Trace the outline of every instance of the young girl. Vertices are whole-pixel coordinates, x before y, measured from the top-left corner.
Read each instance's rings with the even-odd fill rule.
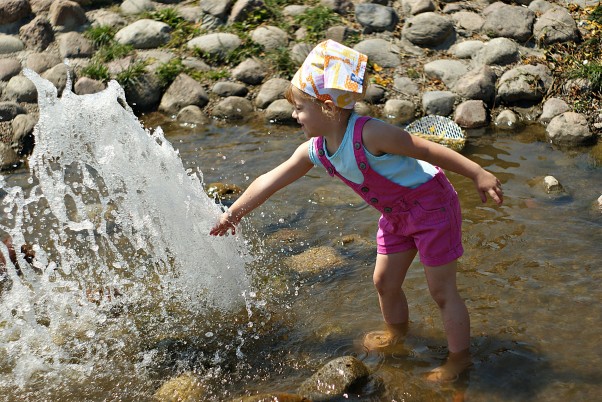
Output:
[[[392,345],[402,339],[408,324],[408,305],[402,287],[408,268],[418,252],[423,265],[430,293],[440,309],[448,344],[449,355],[445,364],[429,374],[428,379],[436,381],[452,380],[471,365],[469,349],[470,337],[469,315],[456,287],[457,260],[463,253],[461,241],[461,216],[457,194],[439,167],[461,174],[473,180],[482,201],[486,202],[487,194],[499,205],[503,199],[501,184],[496,177],[465,157],[443,146],[412,135],[400,128],[376,119],[358,116],[353,110],[354,105],[365,93],[364,79],[367,56],[328,39],[314,48],[293,78],[286,97],[294,107],[293,115],[309,140],[300,145],[288,160],[256,179],[210,231],[211,235],[222,236],[230,232],[234,234],[237,226],[244,216],[259,206],[277,191],[305,175],[315,165],[322,165],[330,175],[339,177],[366,201],[382,213],[378,225],[376,262],[373,277],[387,331],[370,332],[364,339],[364,346],[371,349]]]

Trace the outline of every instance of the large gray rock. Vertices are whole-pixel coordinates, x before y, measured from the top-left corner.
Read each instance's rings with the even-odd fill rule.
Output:
[[[45,79],[49,81],[57,88],[58,94],[60,96],[66,87],[69,71],[68,67],[64,63],[60,63],[44,72],[41,76]],[[71,90],[71,88],[68,89]]]
[[[433,79],[437,79],[443,82],[448,88],[452,88],[459,79],[468,73],[469,67],[467,63],[461,60],[445,59],[438,59],[430,62],[424,65],[424,72],[427,77]]]
[[[455,111],[454,121],[461,127],[470,129],[475,128],[484,127],[489,124],[489,116],[487,108],[483,101],[477,100],[468,100],[458,105]]]
[[[224,99],[215,106],[211,112],[212,116],[228,120],[247,120],[253,117],[254,108],[250,100],[240,97],[231,96]]]
[[[27,114],[18,114],[11,123],[13,134],[11,142],[11,146],[20,156],[29,154],[32,152],[34,145],[34,139],[33,132],[37,119],[31,115]]]
[[[20,102],[35,103],[37,100],[37,90],[34,84],[26,77],[21,75],[18,75],[11,78],[8,83],[3,92],[3,97],[9,101]]]
[[[546,137],[552,144],[563,146],[577,146],[586,144],[592,142],[595,137],[589,128],[586,116],[582,114],[573,112],[566,112],[553,118],[546,128]]]
[[[17,59],[9,58],[0,58],[0,81],[6,81],[20,73],[21,69],[21,63]]]
[[[55,0],[50,7],[48,15],[49,20],[54,29],[60,32],[76,31],[82,28],[83,25],[89,23],[83,9],[77,2],[66,0]]]
[[[513,39],[521,43],[526,42],[532,38],[533,26],[535,19],[535,13],[524,7],[508,5],[500,5],[487,14],[485,22],[482,28],[482,32],[492,37],[504,37]]]
[[[118,43],[131,46],[137,49],[145,49],[156,48],[169,42],[171,29],[167,24],[159,21],[144,19],[140,19],[118,31],[115,35],[115,39]]]
[[[127,101],[133,110],[137,112],[143,112],[156,108],[160,102],[162,95],[162,85],[157,76],[153,73],[144,73],[130,84],[124,87]]]
[[[565,112],[570,111],[570,107],[564,100],[557,98],[551,98],[545,101],[543,106],[542,113],[539,118],[539,121],[544,124],[550,123],[551,119]]]
[[[272,78],[264,83],[261,87],[259,92],[256,97],[254,102],[257,107],[262,109],[266,107],[276,100],[278,99],[282,99],[286,90],[290,85],[290,81],[280,78]]]
[[[344,356],[335,359],[327,363],[308,379],[302,383],[298,390],[299,394],[304,396],[315,402],[337,400],[340,398],[354,386],[361,385],[362,381],[366,383],[370,374],[368,368],[359,360],[352,356]]]
[[[496,92],[496,83],[497,77],[494,71],[489,66],[485,66],[471,71],[459,79],[452,90],[464,99],[481,100],[490,105],[494,103]]]
[[[573,42],[579,40],[579,31],[574,20],[568,11],[562,7],[554,7],[540,16],[534,26],[533,31],[536,40],[543,45],[548,45],[556,43],[569,42]]]
[[[552,84],[553,78],[549,69],[543,65],[523,65],[505,72],[499,80],[497,96],[505,103],[510,104],[518,104],[531,105],[541,101],[544,95]]]
[[[385,118],[394,122],[403,124],[408,123],[415,118],[415,103],[408,100],[394,99],[390,99],[385,102],[383,110],[383,114]]]
[[[364,28],[364,32],[367,33],[389,31],[393,31],[399,21],[399,17],[392,7],[371,3],[360,3],[355,6],[355,15],[356,19]]]
[[[423,93],[422,104],[423,111],[428,115],[437,115],[446,116],[450,115],[453,111],[456,100],[456,95],[449,91],[427,91]]]
[[[413,17],[407,20],[402,31],[403,37],[416,45],[426,47],[432,47],[445,46],[451,40],[455,40],[455,31],[453,23],[449,18],[433,12],[426,12]]]
[[[24,43],[18,38],[14,36],[4,34],[0,34],[0,55],[5,54],[9,54],[19,52],[25,48]]]
[[[37,51],[44,51],[54,40],[54,33],[50,22],[45,18],[41,16],[38,16],[27,24],[22,26],[19,31],[20,38],[26,46],[28,48]]]
[[[86,58],[90,57],[94,54],[95,50],[93,43],[78,32],[69,32],[61,35],[59,38],[59,51],[62,58]]]
[[[274,26],[261,26],[251,31],[251,39],[256,43],[260,45],[267,50],[272,50],[286,47],[288,44],[288,37],[287,33],[278,27]]]
[[[0,3],[0,25],[12,23],[18,21],[23,18],[27,17],[31,12],[31,8],[28,0],[2,0]]]
[[[13,119],[18,115],[27,113],[25,109],[17,103],[12,101],[6,102],[0,102],[0,121],[9,121]]]
[[[247,84],[254,85],[258,85],[263,81],[267,74],[267,70],[265,66],[255,58],[248,58],[242,62],[231,71],[232,77],[238,80]]]
[[[502,66],[515,63],[520,59],[520,56],[518,44],[512,39],[500,37],[501,38],[493,38],[482,47],[475,58],[476,63],[487,65],[498,65]]]
[[[259,10],[266,7],[262,0],[238,0],[233,6],[228,19],[228,23],[243,22],[250,15]]]
[[[127,15],[134,15],[139,14],[150,11],[154,11],[155,7],[151,0],[126,0],[121,3],[120,8],[123,13]]]
[[[375,39],[369,39],[361,41],[353,47],[355,50],[367,55],[370,63],[375,63],[382,67],[398,67],[401,63],[400,55],[401,51],[399,47],[387,40],[377,38]]]
[[[201,84],[186,74],[182,73],[176,77],[163,96],[159,108],[160,111],[170,114],[177,114],[180,110],[186,106],[194,105],[202,108],[208,103],[209,99],[207,94]]]
[[[296,119],[292,118],[293,106],[285,99],[277,99],[270,104],[265,111],[265,120],[271,123],[280,124],[292,124],[296,123]]]
[[[213,33],[211,34],[203,35],[193,38],[187,44],[188,49],[197,49],[202,52],[207,54],[212,57],[224,57],[241,46],[242,42],[240,38],[237,35],[228,33]]]
[[[230,10],[232,6],[233,0],[204,0],[200,2],[200,6],[203,12],[205,13],[221,19],[226,19]]]

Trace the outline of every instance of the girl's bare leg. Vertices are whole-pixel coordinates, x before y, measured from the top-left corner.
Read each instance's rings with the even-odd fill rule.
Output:
[[[409,316],[407,301],[404,293],[402,289],[402,285],[409,267],[413,260],[416,254],[416,250],[412,249],[405,252],[387,255],[381,254],[377,255],[376,263],[373,278],[374,284],[377,290],[382,314],[387,327],[387,331],[378,331],[370,332],[364,339],[364,345],[368,350],[379,349],[397,343],[398,340],[402,339],[407,331]]]
[[[443,266],[433,267],[424,266],[430,293],[440,309],[448,344],[449,355],[445,364],[431,372],[427,379],[437,381],[448,381],[454,379],[471,365],[471,360],[469,348],[470,344],[470,320],[466,306],[458,292],[456,282],[457,263],[454,261]]]

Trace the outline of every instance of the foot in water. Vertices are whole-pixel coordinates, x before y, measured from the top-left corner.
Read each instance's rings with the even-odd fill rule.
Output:
[[[472,366],[472,360],[469,349],[465,349],[465,350],[455,353],[450,352],[446,361],[442,366],[433,370],[427,375],[426,380],[434,382],[452,382],[458,379],[460,375]]]
[[[391,325],[387,324],[387,329],[379,331],[371,331],[364,336],[363,343],[364,348],[368,351],[392,352],[399,352],[404,350],[403,341],[407,332],[407,323],[403,324],[395,324]]]

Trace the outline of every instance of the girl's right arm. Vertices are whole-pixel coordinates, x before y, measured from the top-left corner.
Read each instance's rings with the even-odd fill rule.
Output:
[[[262,204],[273,195],[277,191],[305,175],[313,166],[308,151],[309,141],[300,145],[289,159],[277,167],[255,179],[247,189],[234,204],[230,207],[228,211],[223,213],[218,223],[211,229],[210,234],[214,236],[222,236],[228,233],[229,229],[235,235],[236,226],[244,216]]]

